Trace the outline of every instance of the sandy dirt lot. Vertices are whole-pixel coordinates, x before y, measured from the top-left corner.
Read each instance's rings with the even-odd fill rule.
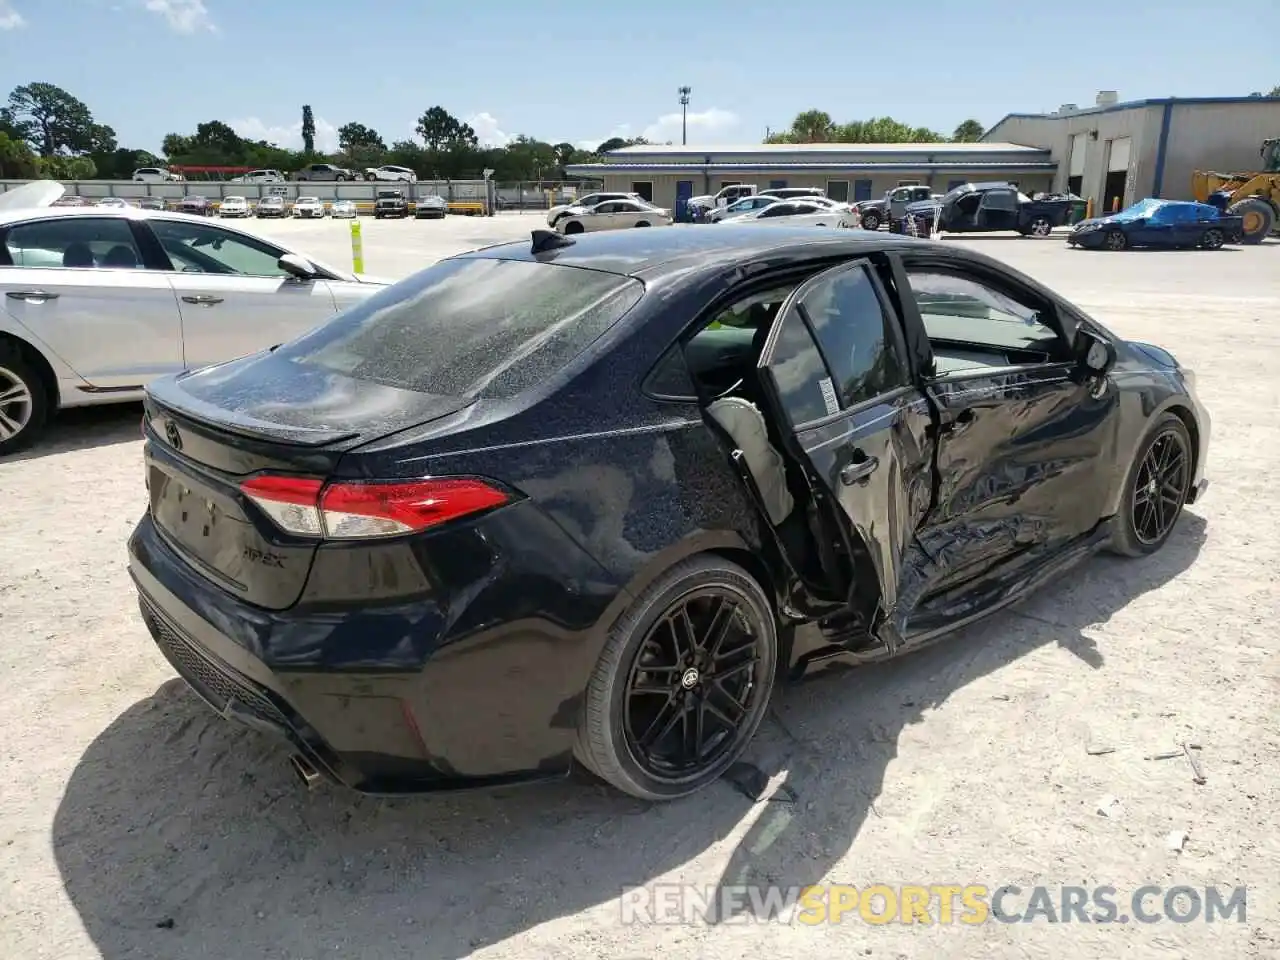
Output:
[[[963,958],[1280,957],[1280,791],[1276,782],[1280,685],[1275,624],[1280,614],[1280,523],[1271,498],[1280,466],[1280,245],[1215,252],[1096,254],[1069,252],[1061,242],[988,237],[966,241],[1044,280],[1126,336],[1162,343],[1193,368],[1214,419],[1209,491],[1158,556],[1139,562],[1100,557],[1016,608],[905,660],[783,690],[748,758],[796,796],[754,803],[725,781],[684,802],[650,807],[579,780],[499,793],[383,802],[329,788],[303,793],[274,742],[221,722],[177,681],[141,625],[124,561],[125,537],[145,507],[136,407],[63,416],[44,445],[0,463],[0,672],[0,957],[20,960],[248,958],[667,958],[792,957]],[[1250,886],[1245,923],[873,925],[849,913],[841,923],[624,924],[619,897],[625,886],[668,883],[801,885],[822,882],[856,884],[1112,885],[1122,913],[1138,886]],[[524,234],[541,221],[527,214],[475,221],[363,223],[368,272],[398,277],[451,252]],[[347,263],[347,226],[328,222],[250,225],[336,263]],[[1197,742],[1206,783],[1195,784],[1186,759],[1144,760],[1184,739]],[[1180,854],[1165,847],[1171,831],[1188,835]],[[1104,795],[1118,801],[1105,817],[1096,811]]]

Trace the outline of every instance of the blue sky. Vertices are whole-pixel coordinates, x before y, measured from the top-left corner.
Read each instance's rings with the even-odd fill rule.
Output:
[[[0,97],[17,84],[40,80],[59,84],[86,101],[99,121],[114,126],[122,145],[157,150],[166,132],[190,132],[197,122],[221,118],[245,135],[290,145],[299,142],[300,106],[313,105],[320,147],[333,147],[336,128],[353,119],[374,127],[388,141],[410,137],[417,117],[434,103],[471,122],[484,141],[497,142],[519,133],[591,146],[613,135],[680,141],[678,85],[692,86],[688,140],[705,144],[754,143],[807,107],[823,108],[840,121],[883,115],[948,132],[970,115],[989,126],[1008,112],[1050,110],[1065,102],[1089,105],[1099,89],[1118,89],[1121,99],[1169,96],[1245,95],[1280,84],[1280,59],[1243,54],[1234,25],[1214,28],[1202,2],[1117,0],[1031,6],[1011,0],[926,0],[894,9],[834,0],[797,0],[789,4],[720,0],[578,3],[491,1],[471,5],[375,0],[0,0]],[[1280,37],[1280,2],[1266,0],[1249,6],[1248,36]]]

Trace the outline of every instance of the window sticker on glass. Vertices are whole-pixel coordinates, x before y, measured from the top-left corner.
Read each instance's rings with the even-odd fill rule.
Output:
[[[826,410],[828,415],[833,415],[840,411],[839,405],[833,383],[832,378],[826,377],[819,380],[819,386]]]

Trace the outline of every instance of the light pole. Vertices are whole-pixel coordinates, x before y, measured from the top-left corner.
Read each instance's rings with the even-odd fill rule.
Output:
[[[690,99],[691,87],[687,86],[678,87],[679,99],[682,109],[682,145],[687,144],[687,109]]]

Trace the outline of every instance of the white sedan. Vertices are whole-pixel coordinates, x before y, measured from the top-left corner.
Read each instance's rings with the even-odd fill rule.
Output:
[[[770,205],[779,202],[779,198],[766,195],[744,197],[724,207],[715,208],[710,210],[710,222],[718,222],[761,210]]]
[[[548,210],[547,217],[548,226],[555,228],[559,226],[560,220],[571,212],[576,213],[595,206],[605,201],[620,200],[632,200],[644,202],[638,193],[604,192],[599,192],[586,195],[570,203],[555,205]]]
[[[415,183],[417,179],[417,173],[410,168],[394,165],[384,165],[374,168],[366,168],[364,175],[365,181],[404,182]]]
[[[779,201],[762,208],[720,222],[736,224],[783,225],[811,225],[819,227],[854,227],[858,225],[856,216],[848,209],[834,209],[815,202],[807,201]]]
[[[358,211],[356,205],[353,201],[346,199],[340,199],[333,202],[330,209],[330,216],[335,219],[344,218],[356,218]]]
[[[250,216],[250,208],[247,199],[242,196],[227,196],[222,199],[218,207],[218,216],[224,218],[246,218]]]
[[[557,229],[565,235],[614,229],[671,225],[673,221],[670,211],[638,200],[609,200],[584,209],[572,208],[558,220]]]
[[[323,218],[325,214],[325,207],[322,201],[317,196],[299,196],[292,205],[292,216],[296,218]]]
[[[10,453],[35,440],[51,415],[60,408],[140,399],[145,385],[157,377],[232,359],[292,339],[386,286],[387,282],[338,270],[280,245],[201,217],[135,208],[51,207],[65,188],[44,180],[0,195],[0,438],[0,454]]]

